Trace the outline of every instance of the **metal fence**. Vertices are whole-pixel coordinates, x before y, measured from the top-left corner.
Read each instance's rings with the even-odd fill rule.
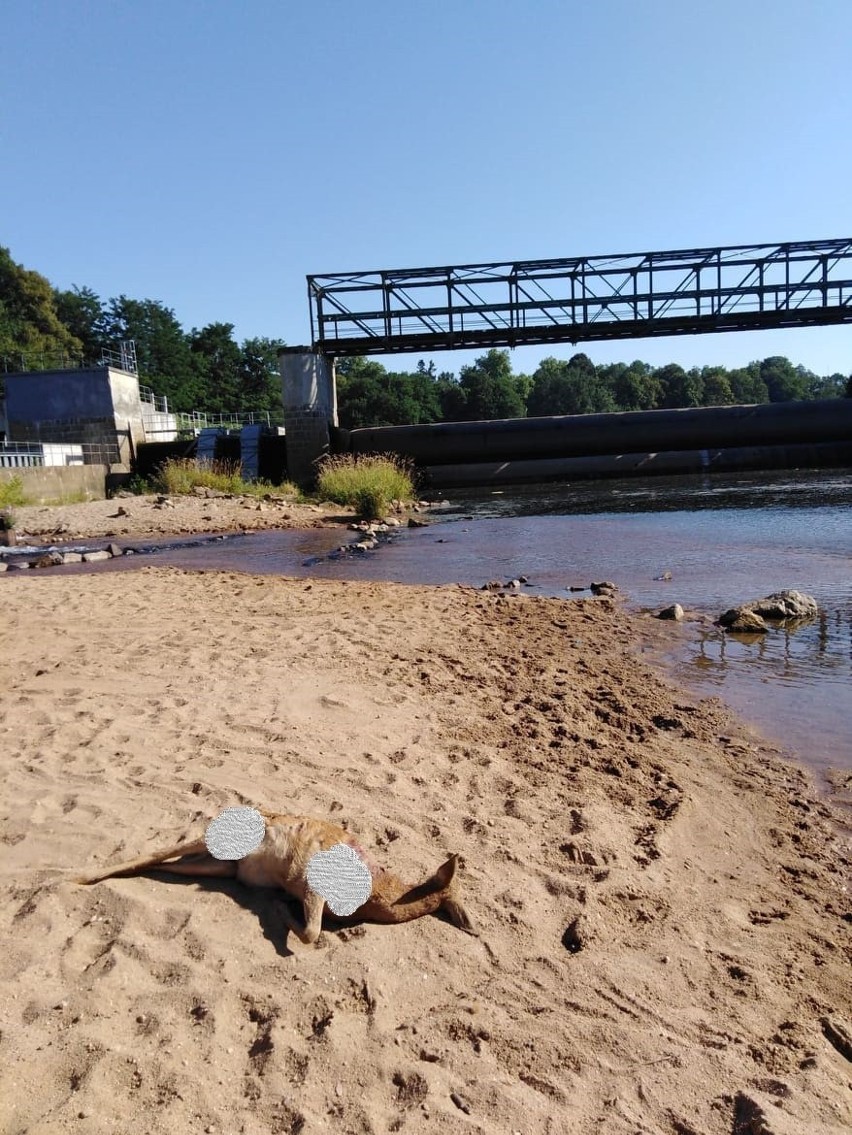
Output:
[[[275,426],[284,424],[283,414],[274,414],[270,412],[253,412],[242,414],[231,413],[215,414],[195,411],[190,413],[179,413],[175,415],[178,425],[178,429],[182,431],[199,431],[203,429],[217,428],[223,430],[233,429],[238,430],[247,425],[258,425]]]
[[[14,373],[76,369],[106,366],[133,374],[138,374],[135,340],[126,340],[117,344],[116,348],[102,348],[98,359],[88,358],[81,354],[61,351],[49,352],[27,352],[0,356],[0,363],[3,373]]]
[[[81,465],[86,463],[82,445],[62,443],[6,442],[0,444],[0,468],[63,467],[73,465]]]
[[[147,404],[155,411],[159,413],[169,413],[168,401],[166,396],[157,395],[152,388],[146,385],[140,384],[139,389],[140,400],[143,404]]]

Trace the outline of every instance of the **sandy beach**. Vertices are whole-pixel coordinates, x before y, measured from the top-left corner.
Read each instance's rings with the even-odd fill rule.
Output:
[[[639,653],[640,624],[610,599],[556,600],[446,588],[294,580],[146,567],[130,573],[75,576],[33,571],[3,578],[0,630],[1,925],[0,1133],[70,1132],[134,1135],[428,1132],[541,1135],[839,1135],[852,1125],[851,830],[843,814],[817,795],[804,774],[714,700],[697,702],[666,683]],[[384,864],[415,884],[458,851],[464,900],[482,935],[474,939],[435,916],[402,925],[327,929],[316,946],[304,946],[285,929],[281,894],[157,874],[77,887],[73,875],[194,835],[234,803],[267,806],[342,822]]]
[[[32,505],[15,507],[17,527],[20,536],[33,537],[40,543],[65,541],[84,538],[144,537],[150,535],[179,535],[206,532],[223,532],[320,527],[352,522],[353,510],[334,504],[298,503],[272,492],[266,500],[254,497],[238,497],[199,493],[166,497],[152,494],[133,495],[66,505]]]

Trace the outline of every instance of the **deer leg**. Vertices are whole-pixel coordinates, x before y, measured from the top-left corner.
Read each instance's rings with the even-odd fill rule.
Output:
[[[322,926],[322,919],[325,901],[321,896],[312,891],[308,891],[303,901],[303,905],[305,925],[301,926],[298,921],[286,907],[282,907],[282,915],[289,929],[305,944],[312,944],[316,942],[321,932]]]
[[[185,856],[173,862],[166,862],[158,864],[148,869],[180,875],[211,878],[220,878],[237,877],[237,861],[220,860],[206,852],[198,855]]]

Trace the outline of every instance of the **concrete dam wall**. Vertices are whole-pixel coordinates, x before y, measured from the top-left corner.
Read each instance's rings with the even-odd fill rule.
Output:
[[[348,433],[347,446],[353,453],[394,452],[409,458],[426,471],[436,486],[587,476],[645,475],[708,469],[773,468],[852,464],[852,398],[817,401],[665,410],[356,429]]]

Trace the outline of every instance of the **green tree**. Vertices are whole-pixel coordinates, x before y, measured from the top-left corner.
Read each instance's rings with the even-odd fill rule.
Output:
[[[809,378],[807,397],[815,400],[835,398],[843,396],[846,383],[846,377],[838,372],[831,375],[822,377],[814,375]]]
[[[518,374],[513,376],[513,382],[520,398],[525,407],[534,384],[532,375]]]
[[[701,369],[701,377],[703,385],[703,406],[718,406],[735,404],[735,399],[727,371],[724,367],[715,366],[707,366]]]
[[[728,372],[728,378],[736,404],[745,405],[765,403],[769,401],[769,394],[768,389],[760,373],[760,363],[752,362],[743,368],[739,368]]]
[[[190,348],[189,341],[173,311],[157,300],[137,300],[121,295],[109,301],[106,318],[107,334],[112,341],[131,339],[135,340],[138,366],[141,379],[158,393],[167,397],[171,408],[180,412],[208,408],[203,403],[203,390]]]
[[[416,417],[411,419],[412,423],[424,423],[441,421],[443,416],[440,395],[439,384],[432,364],[432,369],[424,373],[419,370],[413,374],[405,374],[404,379],[407,397],[414,409]]]
[[[83,361],[94,363],[100,361],[103,349],[115,349],[115,343],[108,338],[107,313],[99,296],[91,289],[85,286],[81,288],[75,285],[70,290],[54,292],[55,305],[58,316],[68,331],[82,343]]]
[[[678,364],[671,364],[655,369],[654,375],[661,385],[663,393],[660,405],[664,408],[698,407],[702,405],[703,393],[703,383],[699,369],[694,367],[688,372]]]
[[[352,357],[340,361],[337,366],[337,390],[339,422],[342,427],[349,429],[394,424],[394,395],[390,377],[384,366],[376,361],[361,357]]]
[[[543,360],[533,376],[533,386],[528,399],[528,412],[533,416],[609,412],[617,408],[611,391],[607,383],[598,376],[595,366],[585,354],[579,352],[566,361],[550,357]]]
[[[649,364],[636,360],[628,365],[621,363],[598,367],[598,374],[611,390],[617,409],[628,411],[650,410],[658,406],[663,396],[663,388]]]
[[[460,421],[465,420],[467,397],[456,376],[450,372],[441,372],[438,377],[437,384],[441,413],[441,420],[448,421]]]
[[[233,338],[234,325],[230,323],[214,322],[199,330],[193,329],[189,337],[189,348],[194,369],[200,383],[202,394],[203,409],[212,413],[239,413],[242,409],[242,354],[240,348]]]
[[[7,248],[0,247],[0,359],[5,358],[9,369],[64,365],[63,359],[79,361],[84,344],[62,324],[56,308],[54,290],[45,277],[16,263]]]
[[[518,389],[513,380],[511,364],[508,350],[493,349],[476,359],[473,364],[462,368],[459,377],[459,385],[464,392],[463,420],[489,420],[524,417],[526,409]]]
[[[434,376],[434,368],[419,365],[416,372],[388,372],[382,364],[365,358],[351,358],[340,361],[337,368],[338,413],[341,426],[349,429],[362,427],[419,423],[442,420],[439,382]]]
[[[241,355],[240,366],[241,406],[244,412],[268,412],[279,418],[282,412],[282,393],[280,372],[278,362],[278,350],[285,345],[282,340],[258,337],[245,340],[240,349]]]
[[[784,356],[773,356],[760,361],[760,375],[768,390],[770,402],[806,399],[808,388],[808,380],[802,368],[797,368]]]

